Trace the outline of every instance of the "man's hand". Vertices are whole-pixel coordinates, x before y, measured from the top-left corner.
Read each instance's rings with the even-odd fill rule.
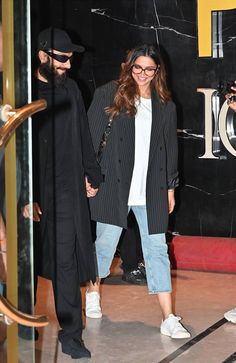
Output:
[[[174,189],[169,189],[168,192],[168,208],[169,214],[173,212],[175,205]]]
[[[33,219],[33,221],[38,222],[40,222],[40,217],[42,214],[42,212],[38,203],[36,202],[35,201],[32,205],[28,204],[23,207],[22,209],[22,213],[25,218]]]
[[[88,198],[96,196],[97,192],[98,192],[98,188],[96,188],[96,189],[91,186],[91,183],[89,183],[87,177],[85,177],[86,190],[87,196]]]

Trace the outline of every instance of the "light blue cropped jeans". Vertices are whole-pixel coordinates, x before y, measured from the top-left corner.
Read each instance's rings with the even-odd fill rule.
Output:
[[[170,262],[169,260],[165,235],[164,233],[150,235],[148,230],[146,206],[131,206],[130,209],[132,209],[134,213],[139,227],[141,239],[144,261],[145,261],[148,289],[150,294],[156,294],[160,292],[172,292],[171,281]],[[97,235],[95,243],[98,269],[98,278],[104,278],[108,276],[110,272],[110,268],[122,231],[122,227],[98,222],[97,225]]]

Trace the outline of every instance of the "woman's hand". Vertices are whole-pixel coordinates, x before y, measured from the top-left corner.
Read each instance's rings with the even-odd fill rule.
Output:
[[[174,189],[169,189],[168,192],[168,208],[169,214],[173,212],[175,205]]]

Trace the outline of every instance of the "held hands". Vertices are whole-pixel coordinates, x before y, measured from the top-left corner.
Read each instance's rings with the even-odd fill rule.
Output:
[[[168,192],[168,209],[170,215],[173,211],[175,206],[175,204],[174,189],[169,189]]]
[[[33,221],[38,222],[40,222],[40,215],[42,215],[42,212],[37,202],[34,202],[32,205],[28,204],[23,207],[22,209],[22,213],[25,218],[33,219]]]
[[[37,202],[34,202],[32,205],[28,204],[23,207],[22,209],[22,213],[25,218],[33,219],[33,221],[38,222],[40,222],[40,217],[42,214],[41,208]],[[85,179],[87,196],[88,198],[90,197],[94,197],[97,193],[98,189],[93,188],[89,182],[88,183],[87,176]]]
[[[231,91],[233,92],[225,95],[227,102],[228,106],[235,112],[236,112],[236,102],[232,97],[232,96],[236,96],[236,80],[235,82],[235,86],[230,88],[233,90]]]
[[[98,191],[98,188],[96,188],[96,189],[91,186],[91,183],[89,183],[87,177],[85,177],[86,190],[87,196],[88,198],[93,197],[95,197]]]

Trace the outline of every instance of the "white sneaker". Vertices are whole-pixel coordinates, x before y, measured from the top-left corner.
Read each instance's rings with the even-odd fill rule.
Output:
[[[235,324],[236,324],[236,308],[235,308],[231,310],[226,312],[224,315],[225,319]]]
[[[168,336],[175,339],[189,338],[191,337],[190,333],[186,330],[180,322],[181,318],[172,314],[171,314],[161,323],[160,330],[161,334]]]
[[[94,291],[93,292],[89,292],[87,290],[85,296],[86,304],[85,313],[87,317],[92,318],[100,318],[102,317],[102,313],[100,303],[100,295],[99,293]]]

